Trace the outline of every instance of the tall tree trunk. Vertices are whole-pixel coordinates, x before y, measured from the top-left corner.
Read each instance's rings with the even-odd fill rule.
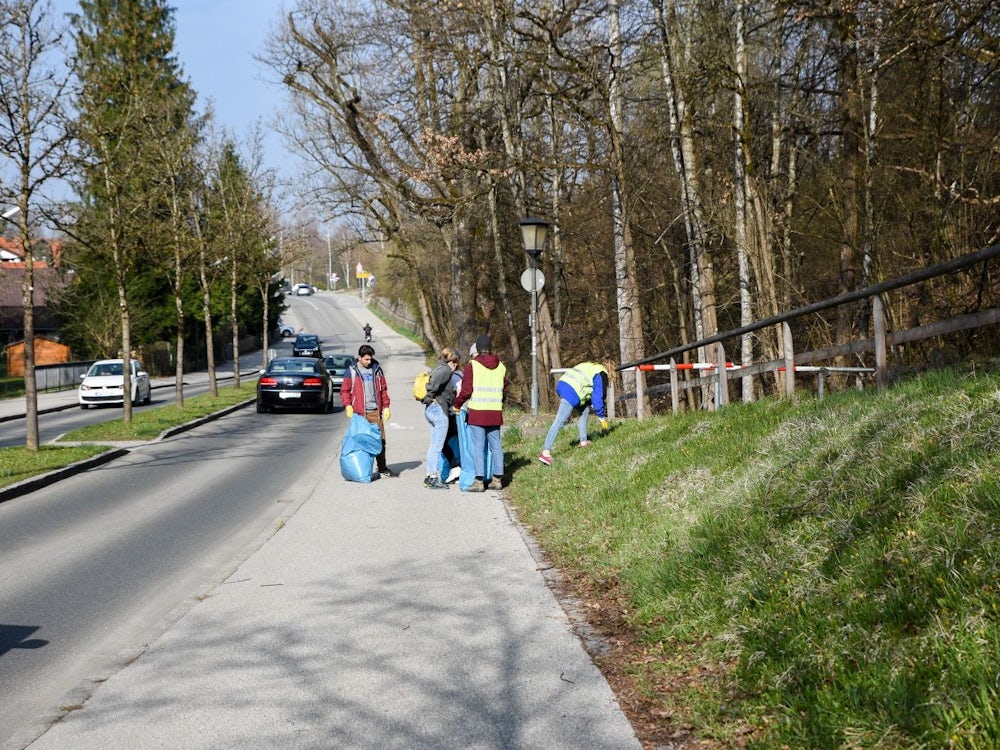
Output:
[[[131,394],[132,375],[131,370],[131,358],[130,312],[127,297],[127,293],[124,280],[118,279],[118,292],[120,313],[122,329],[123,389],[123,423],[131,424],[133,412]]]
[[[230,265],[230,312],[232,329],[231,336],[233,355],[233,387],[240,388],[240,368],[239,364],[240,352],[240,336],[238,312],[238,267],[235,244],[232,249],[232,259]]]
[[[858,70],[857,39],[857,19],[848,9],[837,14],[839,37],[839,55],[838,64],[842,162],[841,203],[841,236],[838,263],[838,294],[853,291],[857,285],[857,272],[856,263],[860,229],[859,188],[863,160],[860,135],[862,127]],[[837,307],[836,343],[846,343],[852,338],[853,320],[850,304]],[[844,365],[847,358],[839,357],[836,364]]]
[[[608,67],[608,98],[610,125],[612,185],[611,194],[613,222],[614,260],[619,331],[619,354],[622,361],[632,361],[642,358],[644,351],[641,307],[639,300],[637,274],[631,232],[626,170],[624,162],[624,97],[622,77],[625,71],[623,56],[624,48],[620,25],[620,8],[618,0],[610,0],[608,6],[610,63]],[[622,372],[623,389],[627,392],[637,392],[637,380],[645,377],[641,371],[630,369]],[[628,414],[635,416],[639,405],[635,400],[628,403]],[[648,413],[648,404],[642,404],[643,411]]]
[[[20,210],[19,229],[24,252],[25,268],[22,291],[22,300],[24,339],[24,371],[25,405],[26,449],[33,452],[38,451],[40,442],[39,435],[37,389],[35,374],[35,352],[34,341],[35,337],[34,314],[34,257],[31,249],[30,230],[27,219],[27,200],[22,200],[19,204]],[[21,197],[26,196],[24,178],[28,175],[22,174]]]
[[[714,262],[707,244],[694,124],[687,96],[680,84],[679,75],[682,64],[681,56],[675,52],[678,43],[671,36],[679,26],[672,0],[655,0],[657,25],[660,32],[661,50],[661,68],[667,94],[673,159],[680,180],[681,200],[688,243],[695,335],[696,340],[704,338],[717,332],[716,300]],[[702,391],[702,398],[707,403],[713,399],[712,389],[706,386]],[[704,361],[710,359],[707,352],[699,350],[699,357]]]
[[[497,186],[495,181],[491,180],[491,186],[488,192],[488,211],[490,223],[494,265],[497,276],[497,290],[502,314],[509,337],[515,380],[519,382],[526,382],[526,374],[521,349],[506,283],[507,273],[503,250],[503,239],[509,234],[502,232],[496,195]],[[484,134],[482,140],[482,148],[486,148]]]
[[[753,322],[753,313],[749,257],[751,253],[748,208],[749,182],[747,161],[749,154],[745,124],[745,89],[747,72],[744,22],[745,0],[736,0],[734,11],[735,33],[735,68],[733,122],[734,138],[735,205],[735,237],[738,261],[740,304],[740,326],[746,326]],[[748,366],[753,362],[753,336],[745,333],[741,339],[741,364]],[[743,403],[753,402],[754,397],[754,378],[746,375],[741,379]]]
[[[206,363],[209,379],[209,392],[214,397],[218,397],[218,389],[214,351],[214,331],[211,307],[211,295],[209,281],[207,274],[205,252],[202,246],[199,256],[199,274],[202,291],[202,304],[205,323],[206,347]]]

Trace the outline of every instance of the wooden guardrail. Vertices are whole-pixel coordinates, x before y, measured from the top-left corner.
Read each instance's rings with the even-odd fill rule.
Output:
[[[817,302],[747,325],[726,331],[638,360],[620,365],[619,370],[659,364],[672,372],[671,384],[642,390],[642,377],[637,378],[637,390],[622,397],[636,399],[638,418],[643,418],[645,395],[670,388],[675,411],[679,408],[678,397],[681,385],[676,378],[678,356],[690,351],[705,348],[717,355],[705,368],[710,374],[684,382],[684,388],[701,388],[709,384],[716,387],[715,408],[728,402],[728,380],[777,371],[784,372],[786,397],[795,391],[795,373],[804,371],[804,366],[848,355],[875,351],[875,368],[853,368],[874,373],[877,387],[883,391],[889,384],[888,355],[891,349],[902,344],[974,328],[1000,323],[1000,308],[993,308],[899,331],[889,331],[882,295],[890,291],[961,271],[1000,256],[1000,242],[984,249],[858,290]],[[873,336],[817,350],[796,354],[790,323],[800,318],[864,299],[872,299]],[[723,343],[772,326],[781,326],[784,358],[735,366],[727,362]],[[822,375],[840,368],[820,366],[814,370]]]

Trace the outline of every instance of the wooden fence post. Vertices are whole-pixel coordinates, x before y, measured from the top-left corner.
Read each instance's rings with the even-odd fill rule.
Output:
[[[672,410],[675,415],[679,413],[679,378],[675,358],[670,358],[670,378],[671,392]]]
[[[636,409],[637,421],[643,421],[645,417],[644,408],[644,378],[638,367],[634,367],[635,376]]]
[[[717,358],[717,362],[716,366],[718,371],[717,384],[718,390],[716,402],[716,409],[729,404],[729,375],[727,367],[726,353],[722,343],[718,341],[716,350]]]
[[[783,328],[783,333],[785,368],[785,393],[786,397],[790,398],[794,395],[795,387],[794,358],[794,349],[791,329],[788,323],[786,322],[782,324]]]
[[[876,295],[872,298],[873,302],[872,310],[873,314],[874,344],[876,368],[876,384],[878,392],[884,392],[888,386],[886,330],[885,310],[880,296]]]

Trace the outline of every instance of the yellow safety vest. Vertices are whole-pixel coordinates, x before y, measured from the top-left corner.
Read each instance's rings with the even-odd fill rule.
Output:
[[[473,380],[473,386],[472,393],[467,403],[470,410],[489,411],[502,411],[503,405],[503,388],[506,369],[502,362],[494,369],[489,369],[477,360],[471,360]]]
[[[561,376],[560,380],[570,385],[580,398],[580,404],[584,403],[592,397],[593,383],[594,377],[599,373],[607,374],[607,370],[602,365],[592,362],[583,362],[568,370]]]

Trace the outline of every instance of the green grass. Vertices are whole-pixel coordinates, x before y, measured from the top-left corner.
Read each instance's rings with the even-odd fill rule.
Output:
[[[91,445],[69,446],[53,446],[47,445],[42,447],[35,453],[22,447],[0,448],[0,487],[5,487],[57,469],[63,468],[75,462],[89,458],[106,450],[105,446]]]
[[[67,433],[59,438],[65,445],[43,445],[37,453],[23,448],[0,448],[0,487],[7,486],[69,465],[107,450],[106,442],[153,440],[166,430],[212,414],[255,397],[254,385],[243,384],[241,388],[220,388],[217,398],[207,394],[186,398],[183,409],[170,405],[133,412],[132,425],[125,425],[120,418]]]
[[[731,406],[716,414],[701,413],[622,422],[586,449],[574,448],[572,422],[559,439],[552,469],[535,461],[540,441],[509,431],[504,440],[512,462],[524,462],[510,489],[523,519],[560,567],[624,596],[630,624],[655,657],[634,668],[637,685],[656,685],[674,675],[676,691],[657,696],[680,724],[689,723],[699,736],[727,747],[749,739],[749,747],[986,748],[1000,745],[1000,502],[1000,378],[939,373],[904,384],[884,394],[848,392],[818,402],[809,398]],[[712,679],[688,679],[694,667]]]
[[[185,398],[183,409],[171,404],[151,409],[133,411],[131,424],[127,425],[120,419],[88,426],[65,434],[59,439],[63,442],[117,441],[154,440],[166,430],[255,398],[255,385],[244,383],[240,388],[228,387],[218,389],[218,396],[214,397],[208,394]]]

